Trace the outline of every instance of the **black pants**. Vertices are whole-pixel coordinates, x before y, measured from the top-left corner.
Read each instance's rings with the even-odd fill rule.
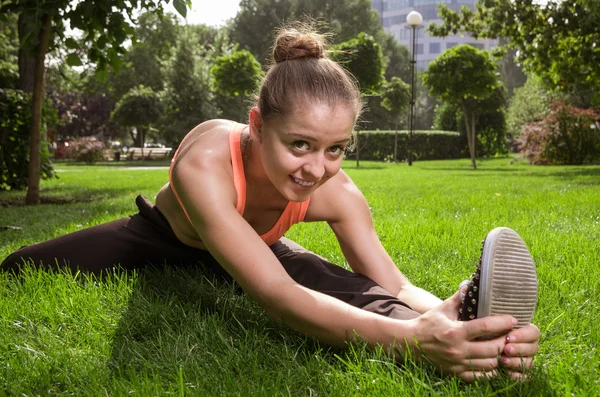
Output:
[[[150,266],[159,266],[166,265],[203,267],[219,278],[232,281],[231,277],[212,256],[209,252],[185,245],[175,235],[163,214],[142,196],[138,196],[135,201],[139,211],[136,215],[68,234],[45,242],[23,247],[6,258],[0,268],[19,273],[22,266],[27,262],[50,269],[69,268],[74,271],[81,270],[97,274],[110,270],[117,265],[126,270],[140,269]],[[420,315],[366,276],[348,271],[329,262],[288,239],[284,237],[270,247],[286,271],[294,281],[306,287],[334,297],[354,306],[376,313],[398,319],[411,319]]]

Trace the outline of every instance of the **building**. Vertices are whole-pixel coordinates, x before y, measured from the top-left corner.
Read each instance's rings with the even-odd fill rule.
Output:
[[[467,34],[454,36],[440,37],[431,37],[425,33],[426,26],[433,22],[440,24],[442,22],[437,13],[437,7],[441,2],[457,12],[463,5],[475,10],[476,0],[372,0],[372,8],[379,12],[384,30],[394,36],[399,43],[411,49],[411,29],[407,28],[406,17],[408,13],[414,10],[422,14],[424,28],[418,29],[416,53],[418,68],[427,68],[427,64],[447,49],[460,44],[470,44],[477,48],[489,50],[498,45],[498,40],[486,39],[476,40]]]

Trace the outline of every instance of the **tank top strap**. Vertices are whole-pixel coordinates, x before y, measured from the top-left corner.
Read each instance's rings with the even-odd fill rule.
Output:
[[[237,202],[236,209],[242,216],[244,212],[246,199],[246,184],[243,161],[241,150],[241,134],[246,125],[238,123],[232,121],[232,125],[229,134],[229,145],[230,149],[234,184],[237,195]]]

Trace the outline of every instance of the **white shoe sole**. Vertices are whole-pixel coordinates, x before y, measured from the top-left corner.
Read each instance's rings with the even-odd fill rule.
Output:
[[[479,301],[477,311],[477,318],[496,315],[512,315],[519,321],[515,328],[520,328],[530,324],[536,308],[538,293],[538,283],[535,265],[532,257],[525,243],[516,232],[508,228],[497,228],[488,233],[483,247],[480,280]]]

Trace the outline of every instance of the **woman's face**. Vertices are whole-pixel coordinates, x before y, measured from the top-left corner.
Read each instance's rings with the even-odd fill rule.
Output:
[[[347,106],[341,105],[333,107],[326,104],[316,103],[303,106],[290,116],[285,118],[275,118],[261,124],[259,138],[263,167],[269,179],[281,194],[289,201],[306,201],[316,189],[339,172],[345,149],[349,142],[354,125],[355,115]]]

